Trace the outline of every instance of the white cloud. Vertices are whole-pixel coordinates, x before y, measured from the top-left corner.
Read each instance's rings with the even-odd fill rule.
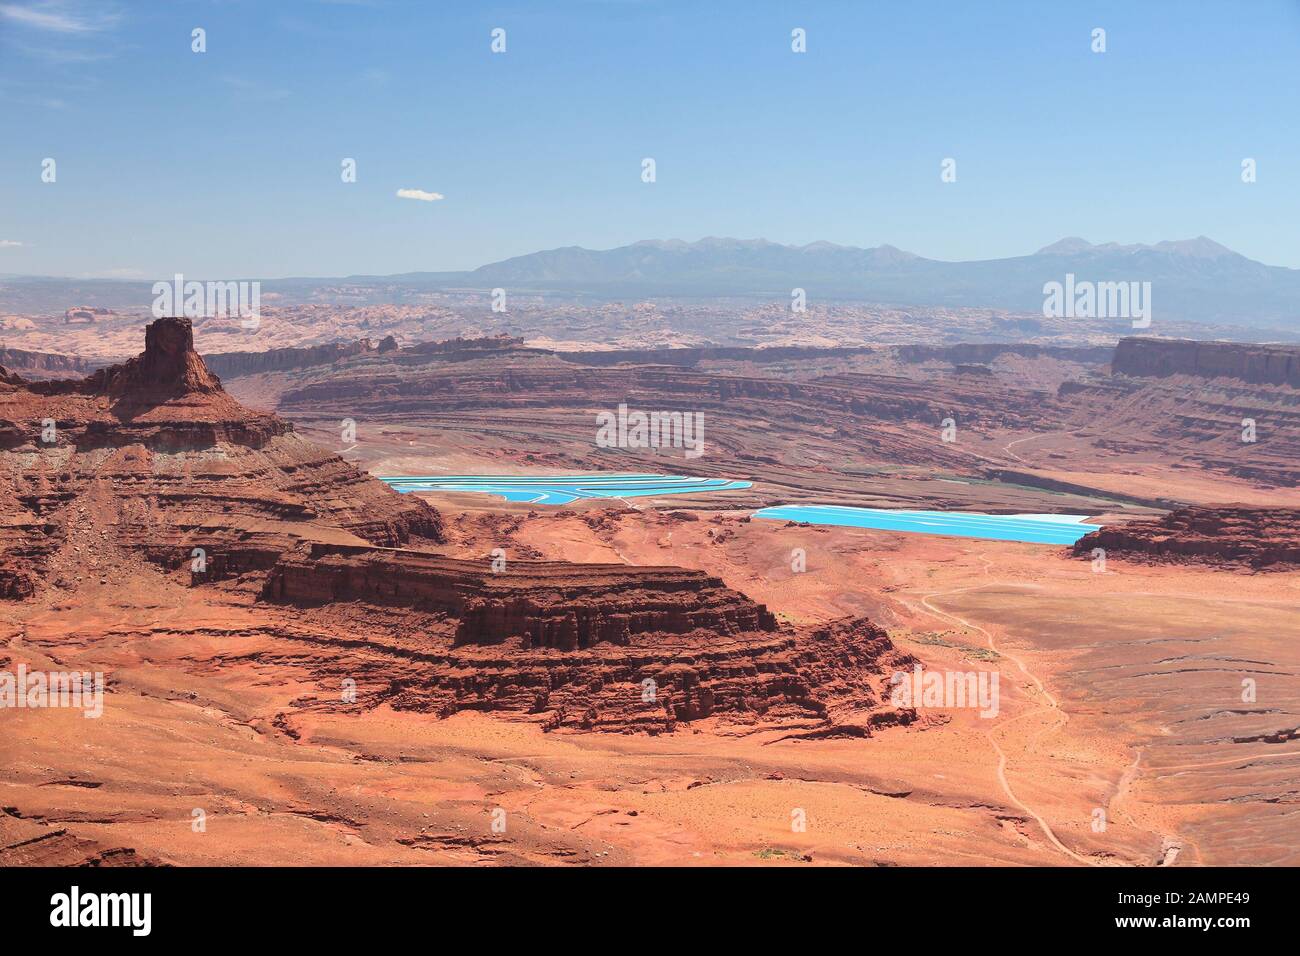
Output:
[[[432,192],[416,189],[403,188],[397,190],[396,194],[398,198],[412,199],[429,202],[441,200],[445,197],[441,193]]]
[[[0,3],[0,17],[31,28],[67,34],[89,33],[104,29],[116,22],[117,16],[112,13],[81,11],[56,0],[45,0],[45,2],[26,4]]]
[[[21,247],[25,245],[22,241],[9,240],[5,240],[0,240],[0,248],[8,248]]]

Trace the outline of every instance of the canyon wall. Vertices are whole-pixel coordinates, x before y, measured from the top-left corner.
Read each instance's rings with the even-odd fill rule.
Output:
[[[964,447],[937,440],[943,420],[952,417],[964,427],[1038,428],[1056,403],[1051,392],[1017,388],[985,376],[955,376],[936,387],[935,383],[901,375],[838,373],[803,381],[757,374],[732,374],[662,365],[589,367],[547,353],[523,351],[504,357],[485,357],[472,361],[405,365],[402,353],[387,361],[345,362],[321,374],[303,376],[278,394],[278,411],[308,425],[333,428],[343,418],[396,424],[441,435],[463,435],[463,446],[496,445],[521,449],[558,468],[659,471],[682,465],[634,448],[608,451],[594,444],[596,414],[624,403],[631,409],[703,414],[708,452],[690,463],[696,474],[762,477],[765,469],[806,474],[809,461],[858,470],[864,461],[906,466],[980,469],[983,464]]]
[[[553,562],[511,561],[495,574],[488,559],[474,562],[409,551],[315,543],[282,556],[269,576],[262,594],[270,600],[306,605],[351,601],[448,613],[461,619],[455,643],[490,644],[519,639],[524,647],[587,648],[599,643],[627,644],[644,634],[685,634],[704,629],[720,635],[776,630],[776,621],[769,611],[702,572],[678,568]]]
[[[1288,570],[1300,567],[1300,509],[1226,505],[1186,507],[1176,510],[1158,519],[1110,526],[1088,534],[1073,545],[1073,553],[1090,558],[1094,549],[1101,548],[1109,555],[1161,562],[1183,562],[1251,567],[1255,569]]]
[[[567,362],[581,365],[605,367],[622,364],[643,365],[669,365],[681,367],[694,367],[702,361],[733,361],[762,363],[814,358],[838,358],[875,353],[874,347],[823,347],[805,346],[735,347],[716,346],[633,350],[581,351],[555,351],[555,355]]]
[[[0,597],[27,598],[46,580],[58,586],[83,576],[89,553],[129,561],[138,558],[175,568],[196,558],[202,581],[272,566],[278,555],[304,539],[393,545],[442,539],[441,515],[415,496],[401,496],[341,458],[304,440],[279,417],[246,409],[229,396],[193,348],[192,329],[188,319],[163,318],[147,327],[145,351],[135,358],[77,381],[28,382],[17,376],[0,373]]]
[[[144,353],[78,381],[37,383],[0,373],[0,597],[23,601],[48,588],[57,602],[84,600],[83,588],[147,597],[163,569],[188,568],[196,602],[213,599],[257,608],[258,627],[296,669],[310,673],[320,689],[294,701],[295,709],[338,709],[340,681],[353,680],[361,704],[448,714],[465,709],[494,711],[558,728],[667,732],[684,721],[718,719],[791,728],[791,732],[870,734],[875,727],[914,720],[915,712],[888,704],[888,675],[911,664],[880,628],[860,617],[815,628],[783,627],[767,609],[704,572],[678,568],[511,560],[494,572],[491,560],[456,560],[426,550],[443,539],[442,515],[416,496],[398,494],[341,458],[307,442],[278,417],[242,407],[194,350],[190,321],[167,317],[148,325]],[[322,387],[338,394],[360,386],[367,401],[421,404],[440,427],[475,427],[459,409],[508,399],[545,405],[548,388],[609,371],[577,368],[495,339],[456,344],[435,364],[444,371],[492,364],[490,394],[470,388],[462,373],[431,383],[402,363],[425,357],[404,353],[392,367],[369,354],[351,356],[364,370],[361,382],[339,379],[327,365]],[[725,404],[744,396],[781,403],[799,388],[755,379],[716,383],[702,376],[695,387]],[[666,396],[684,384],[661,368],[644,370],[640,386]],[[461,362],[467,352],[497,356]],[[549,368],[528,367],[529,355]],[[240,575],[234,585],[210,585]]]
[[[1146,456],[1155,453],[1183,464],[1231,475],[1268,487],[1290,487],[1300,482],[1300,348],[1215,342],[1127,338],[1118,344],[1110,376],[1098,375],[1062,384],[1057,392],[1058,413],[1072,433],[1092,440],[1096,448],[1121,454]]]
[[[678,568],[516,561],[494,574],[488,561],[467,561],[405,550],[310,544],[282,557],[267,580],[262,599],[273,605],[294,607],[292,634],[339,656],[325,666],[370,688],[367,704],[447,714],[466,709],[498,712],[540,722],[546,729],[569,728],[659,733],[673,730],[679,722],[721,717],[734,721],[816,727],[832,724],[840,732],[866,736],[876,727],[915,720],[915,712],[888,706],[886,684],[894,670],[906,670],[912,659],[896,650],[885,633],[866,619],[846,619],[818,628],[781,627],[769,611],[706,573]],[[334,708],[334,702],[322,698],[316,706]]]
[[[8,348],[0,348],[0,367],[28,378],[39,379],[83,377],[98,366],[76,356]]]
[[[221,377],[230,378],[267,372],[288,370],[330,364],[340,359],[379,351],[383,344],[376,348],[368,338],[349,343],[338,342],[315,346],[278,348],[257,352],[231,352],[210,354],[204,357],[208,368]]]
[[[1090,364],[1103,364],[1110,361],[1114,350],[1108,346],[1052,346],[1033,344],[996,343],[961,343],[947,346],[929,345],[907,345],[898,347],[897,354],[902,361],[912,363],[936,360],[958,363],[987,363],[1006,354],[1029,358],[1045,357]]]
[[[1113,374],[1137,377],[1161,377],[1180,374],[1206,378],[1228,377],[1252,384],[1283,385],[1300,388],[1300,347],[1290,346],[1131,337],[1120,340],[1112,364]]]

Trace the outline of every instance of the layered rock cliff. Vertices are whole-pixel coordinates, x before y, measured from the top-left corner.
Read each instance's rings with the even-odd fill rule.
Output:
[[[122,593],[140,595],[163,569],[189,568],[195,602],[227,601],[251,614],[271,648],[321,689],[295,702],[295,708],[387,705],[445,715],[464,709],[488,710],[539,722],[548,728],[669,731],[679,723],[715,717],[822,732],[829,722],[840,732],[861,734],[916,716],[886,704],[888,675],[911,664],[880,629],[862,618],[818,628],[782,627],[768,610],[706,573],[678,568],[520,561],[458,560],[420,549],[442,538],[441,516],[416,496],[400,496],[339,457],[305,442],[281,419],[240,406],[194,350],[189,321],[163,318],[149,326],[142,355],[75,382],[32,383],[0,370],[0,566],[0,596],[65,601],[86,586],[101,596],[120,582]],[[358,701],[341,704],[336,688],[346,679],[358,688]],[[750,390],[780,400],[787,392],[766,383]],[[238,586],[211,590],[205,584],[243,574]]]
[[[1161,562],[1237,566],[1268,570],[1286,570],[1300,567],[1300,509],[1226,505],[1186,507],[1176,510],[1158,519],[1105,527],[1078,540],[1073,549],[1077,556],[1091,556],[1098,547],[1108,555]]]
[[[0,348],[0,366],[6,369],[12,374],[19,374],[31,379],[47,379],[78,378],[86,376],[96,367],[80,357],[56,353],[32,351],[8,348]]]
[[[1116,374],[1137,377],[1162,377],[1172,375],[1188,375],[1203,378],[1231,378],[1252,384],[1269,385],[1287,385],[1300,389],[1300,347],[1241,343],[1129,337],[1119,341],[1112,363],[1112,371]]]
[[[539,721],[546,727],[658,732],[672,730],[679,722],[715,717],[817,726],[829,720],[846,731],[868,735],[875,726],[913,720],[914,712],[888,707],[885,685],[892,671],[909,667],[911,658],[895,650],[885,633],[865,619],[847,619],[822,628],[783,628],[765,608],[705,573],[676,568],[513,561],[495,574],[489,559],[473,562],[401,550],[315,544],[303,546],[279,559],[263,591],[268,602],[296,606],[294,634],[343,655],[334,667],[369,687],[369,703],[447,714],[466,709],[497,711]]]
[[[317,544],[281,557],[268,579],[263,594],[270,599],[307,605],[349,600],[447,613],[461,618],[456,633],[456,644],[494,644],[517,639],[524,647],[587,648],[599,643],[628,644],[645,633],[682,634],[705,629],[722,635],[776,630],[775,618],[765,609],[702,572],[678,568],[550,562],[510,562],[500,572],[492,573],[489,561],[473,562],[407,551]]]
[[[525,350],[502,356],[486,354],[469,361],[433,359],[416,364],[406,350],[383,361],[353,359],[316,373],[301,374],[274,394],[280,412],[309,426],[332,427],[344,416],[457,438],[456,447],[510,448],[527,465],[533,457],[557,468],[659,472],[679,466],[668,459],[685,457],[676,449],[603,448],[596,444],[596,415],[623,403],[634,410],[701,414],[707,452],[689,462],[694,474],[755,478],[793,484],[810,469],[859,471],[865,461],[906,467],[981,470],[985,464],[967,445],[939,440],[944,420],[952,418],[963,428],[1036,428],[1051,411],[1055,397],[1041,390],[1021,389],[981,376],[953,376],[941,385],[904,375],[837,372],[831,364],[809,378],[661,365],[584,366],[557,355]]]
[[[593,351],[554,352],[560,359],[574,364],[605,367],[622,364],[643,365],[668,365],[682,367],[693,367],[703,362],[747,362],[760,364],[810,358],[831,359],[870,354],[876,351],[874,347],[860,346],[826,347],[785,346],[749,347],[708,346],[635,350],[620,349]]]
[[[32,382],[0,372],[0,596],[29,597],[44,579],[64,568],[73,579],[88,547],[143,558],[174,567],[187,560],[208,578],[271,566],[279,554],[305,539],[393,545],[442,538],[441,517],[423,501],[398,495],[341,458],[296,436],[287,421],[245,408],[228,395],[194,349],[189,319],[163,318],[148,326],[143,354],[78,381]]]
[[[205,356],[206,365],[215,373],[226,378],[276,371],[282,371],[330,364],[341,359],[381,351],[368,338],[348,343],[332,343],[314,346],[277,348],[255,352],[235,352],[217,353]]]
[[[897,354],[902,361],[912,363],[936,360],[958,363],[987,363],[1002,356],[1011,355],[1027,358],[1047,357],[1089,364],[1103,364],[1112,358],[1112,350],[1105,346],[1053,346],[1024,343],[959,343],[952,345],[906,345],[898,347]]]
[[[1263,486],[1286,487],[1300,483],[1300,356],[1300,349],[1235,343],[1131,338],[1119,342],[1109,375],[1063,384],[1058,392],[1059,412],[1075,435],[1092,437],[1098,447],[1124,455],[1158,455],[1208,470],[1229,474]]]

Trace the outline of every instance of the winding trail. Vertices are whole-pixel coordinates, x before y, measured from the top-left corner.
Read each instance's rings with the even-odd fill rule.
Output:
[[[991,633],[984,628],[962,617],[939,609],[931,603],[930,598],[980,589],[989,585],[978,585],[969,587],[928,593],[921,596],[920,603],[929,614],[942,620],[972,629],[983,635],[990,650],[1014,663],[1019,669],[1037,688],[1046,703],[1000,724],[1001,728],[1044,711],[1052,712],[1059,721],[1050,730],[1058,729],[1068,721],[1068,715],[1061,709],[1057,700],[1046,688],[1040,679],[1028,669],[1022,659],[998,647]],[[1091,866],[1103,865],[1097,861],[1080,855],[1063,844],[1045,818],[1016,795],[1006,775],[1007,756],[990,729],[983,732],[998,756],[997,778],[1008,799],[1023,812],[1035,820],[1049,842],[1060,852],[1078,863]]]
[[[1011,451],[1011,446],[1037,438],[1043,435],[1035,434],[1014,440],[1004,445],[1002,450],[1013,459],[1023,464],[1029,464],[1027,461],[1015,453]]]

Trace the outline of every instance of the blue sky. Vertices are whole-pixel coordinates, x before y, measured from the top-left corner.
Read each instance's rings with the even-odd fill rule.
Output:
[[[1024,254],[1066,235],[1128,243],[1207,235],[1261,262],[1300,268],[1300,1],[1212,2],[955,2],[683,3],[628,0],[540,3],[291,2],[100,2],[0,0],[0,274],[258,277],[454,270],[558,245],[609,248],[642,238],[759,237],[790,243],[892,244],[929,257],[966,260]],[[404,187],[443,195],[432,203],[396,197]],[[807,53],[791,53],[790,30],[807,30]],[[1244,157],[1257,159],[1258,182],[1240,182]],[[344,157],[357,159],[357,183],[339,180]],[[206,29],[207,53],[190,52],[194,27]],[[494,27],[506,29],[506,53],[489,51]],[[641,182],[642,158],[656,159],[657,182]],[[940,182],[940,162],[957,161],[957,182]],[[1107,52],[1089,49],[1094,27],[1106,29]],[[57,162],[57,182],[40,182],[45,157]]]

